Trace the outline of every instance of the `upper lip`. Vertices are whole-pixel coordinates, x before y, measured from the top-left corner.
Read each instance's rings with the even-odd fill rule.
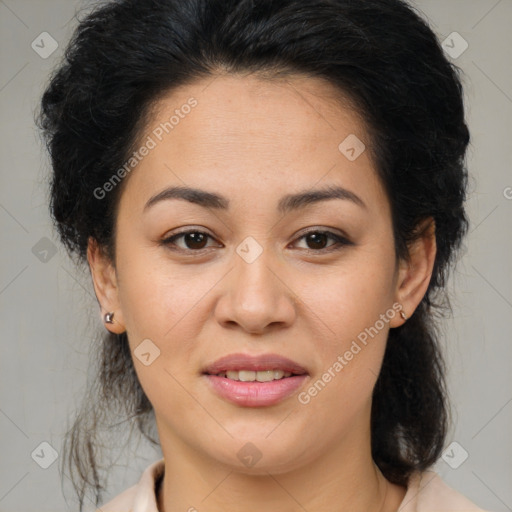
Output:
[[[250,370],[254,371],[273,370],[282,370],[286,372],[290,372],[297,375],[306,374],[307,372],[302,366],[288,358],[275,354],[265,354],[254,356],[241,353],[235,353],[220,358],[205,367],[203,373],[214,375],[227,371]]]

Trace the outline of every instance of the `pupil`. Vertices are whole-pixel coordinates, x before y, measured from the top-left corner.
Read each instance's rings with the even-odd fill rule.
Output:
[[[317,243],[318,244],[319,243],[318,239],[320,236],[320,245],[324,245],[322,243],[322,241],[325,242],[326,235],[321,233],[315,233],[317,234],[313,234],[309,235],[309,239],[312,240],[313,240],[313,244]],[[322,247],[312,247],[316,249],[320,248],[324,248]],[[316,243],[315,241],[316,238]]]
[[[189,233],[185,235],[187,243],[190,249],[191,248],[198,248],[200,249],[204,247],[202,246],[198,247],[194,246],[194,243],[197,244],[201,245],[201,240],[203,243],[205,238],[204,234],[200,233]],[[190,247],[190,244],[192,244],[192,247]]]

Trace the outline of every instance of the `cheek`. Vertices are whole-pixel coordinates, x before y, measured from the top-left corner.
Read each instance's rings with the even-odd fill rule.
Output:
[[[334,403],[344,405],[346,412],[355,410],[365,404],[370,397],[383,359],[389,328],[389,322],[396,316],[396,311],[392,308],[394,292],[394,257],[392,251],[384,251],[373,248],[358,254],[357,258],[320,281],[311,276],[302,281],[302,293],[312,312],[310,316],[316,316],[322,321],[317,323],[322,333],[316,336],[315,350],[321,366],[319,373],[312,379],[311,385],[306,391],[303,402],[315,402],[319,414],[323,414],[322,408]]]
[[[177,336],[185,341],[197,335],[202,326],[215,313],[207,309],[213,307],[207,296],[215,287],[226,271],[218,265],[209,268],[183,264],[171,264],[159,248],[139,249],[119,253],[118,265],[119,281],[119,297],[127,330],[134,344],[146,338],[158,340],[172,340]],[[324,339],[331,339],[330,343],[319,343],[319,351],[327,354],[342,347],[365,328],[371,326],[390,305],[392,296],[393,275],[392,252],[376,245],[369,244],[351,253],[347,253],[347,257],[330,266],[309,264],[307,269],[290,266],[282,276],[303,304],[298,311],[298,320],[311,324],[315,322]],[[166,350],[175,351],[174,344],[166,342]]]
[[[186,414],[190,403],[190,398],[179,383],[184,380],[182,372],[194,351],[194,341],[199,337],[196,328],[200,328],[200,310],[196,305],[204,294],[204,290],[190,282],[188,278],[171,275],[170,266],[164,267],[149,261],[149,250],[144,256],[141,250],[141,255],[119,263],[120,287],[120,301],[135,368],[140,383],[150,401],[158,412],[169,410],[180,417]],[[146,365],[142,357],[137,356],[146,352],[150,353],[150,364]],[[139,348],[145,346],[144,352]]]
[[[196,273],[195,279],[192,266],[182,269],[175,265],[171,265],[160,253],[162,249],[154,247],[149,249],[138,247],[131,251],[126,251],[124,255],[120,253],[118,260],[119,286],[119,298],[127,330],[129,334],[146,337],[164,338],[185,315],[190,312],[203,293]],[[125,256],[129,253],[130,257]]]
[[[364,329],[371,326],[392,306],[394,295],[394,263],[391,251],[383,251],[376,248],[369,248],[346,259],[343,264],[329,272],[319,269],[314,272],[304,272],[297,276],[294,288],[299,296],[311,310],[309,314],[322,320],[325,328],[322,332],[343,345],[349,340],[354,338]]]
[[[325,433],[334,435],[364,417],[370,406],[372,393],[378,376],[384,355],[389,328],[389,321],[396,314],[391,305],[387,304],[377,295],[362,293],[363,301],[357,299],[352,288],[350,292],[338,292],[338,300],[319,303],[318,310],[328,326],[314,348],[319,361],[316,374],[312,375],[309,384],[298,397],[299,403],[306,407],[305,413],[318,419],[321,424],[330,425]]]

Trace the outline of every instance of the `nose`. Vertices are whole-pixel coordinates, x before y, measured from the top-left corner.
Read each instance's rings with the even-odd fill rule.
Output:
[[[216,313],[217,321],[225,327],[232,328],[238,326],[247,332],[253,334],[264,333],[274,329],[286,328],[293,324],[296,316],[296,305],[295,294],[292,289],[282,266],[273,261],[269,249],[263,249],[262,253],[253,261],[244,259],[235,251],[233,255],[233,263],[235,268],[230,272],[224,283],[223,293],[216,305]]]

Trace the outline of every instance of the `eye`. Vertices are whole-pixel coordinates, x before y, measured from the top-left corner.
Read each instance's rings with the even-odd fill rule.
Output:
[[[339,250],[345,246],[349,245],[353,245],[353,243],[343,236],[330,231],[316,230],[311,230],[301,236],[298,240],[306,240],[306,244],[312,244],[312,246],[305,249],[316,253],[317,251],[330,252],[334,250]],[[334,240],[335,243],[325,247],[325,244],[328,239]]]
[[[330,252],[334,250],[339,250],[345,246],[355,245],[345,237],[334,232],[322,230],[311,230],[305,233],[296,240],[305,240],[310,247],[305,248],[307,251],[316,252]],[[187,230],[173,235],[162,240],[161,243],[170,249],[187,252],[199,252],[207,248],[208,239],[213,239],[213,237],[204,231],[194,230]],[[334,243],[326,247],[326,243],[330,238]],[[184,245],[176,243],[180,240]]]
[[[178,250],[186,251],[187,250],[192,250],[197,252],[201,250],[206,248],[205,244],[208,238],[213,238],[207,233],[202,231],[196,230],[190,230],[175,234],[167,238],[162,240],[161,243],[166,246],[178,246]],[[186,247],[179,246],[175,241],[182,239]]]

